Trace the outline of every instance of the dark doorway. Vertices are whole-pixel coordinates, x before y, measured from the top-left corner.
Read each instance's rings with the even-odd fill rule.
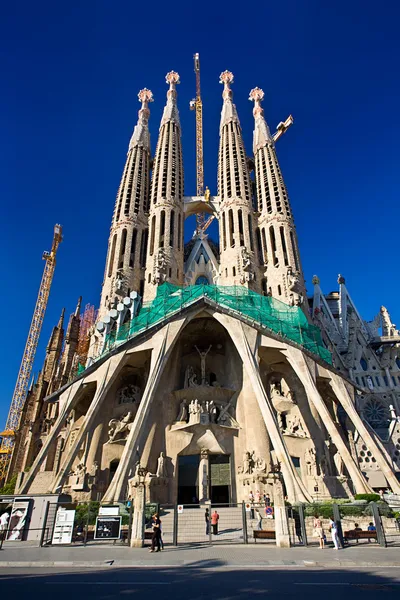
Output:
[[[200,455],[193,455],[189,456],[178,456],[178,504],[198,504],[198,475],[200,459]]]
[[[117,470],[119,464],[119,460],[116,459],[110,462],[109,471],[109,484],[110,484]]]
[[[231,500],[231,484],[230,461],[230,455],[217,454],[219,455],[210,455],[209,459],[210,463],[211,500],[212,504],[229,504]]]

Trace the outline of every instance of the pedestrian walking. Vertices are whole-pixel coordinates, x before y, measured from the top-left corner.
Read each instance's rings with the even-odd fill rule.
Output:
[[[164,550],[164,544],[162,534],[162,522],[160,519],[160,549],[163,550]]]
[[[206,536],[208,536],[210,531],[210,518],[209,509],[207,508],[205,512],[205,517],[206,529],[206,533],[205,531]]]
[[[161,544],[160,542],[161,536],[161,521],[159,517],[158,513],[155,513],[152,518],[153,533],[152,536],[152,543],[151,547],[150,552],[154,552],[157,545],[157,550],[155,550],[159,553]]]
[[[8,527],[9,517],[9,512],[7,511],[3,513],[2,513],[0,517],[0,532],[6,531]]]
[[[216,509],[213,514],[212,512],[211,519],[211,524],[213,529],[213,533],[214,535],[218,535],[218,527],[219,515]]]
[[[333,544],[334,542],[334,547],[336,550],[340,549],[339,540],[338,530],[336,522],[331,518],[330,519],[329,528],[331,533]]]
[[[319,516],[315,516],[314,521],[314,537],[317,537],[319,540],[320,549],[324,549],[324,545],[325,537],[322,524],[322,521]]]

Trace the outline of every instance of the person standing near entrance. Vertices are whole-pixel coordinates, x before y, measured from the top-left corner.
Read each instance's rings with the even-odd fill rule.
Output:
[[[154,552],[155,550],[155,546],[157,546],[157,550],[155,551],[159,552],[160,550],[161,527],[161,521],[159,518],[158,512],[153,515],[152,522],[153,527],[152,542],[150,552]]]
[[[218,527],[219,515],[217,511],[218,510],[215,510],[211,517],[211,522],[213,529],[213,533],[214,535],[218,535]]]
[[[209,535],[210,527],[210,520],[209,509],[207,508],[205,512],[205,517],[206,529],[206,533],[207,537]]]
[[[330,522],[329,526],[332,538],[333,543],[336,550],[340,549],[338,531],[337,525],[335,521],[331,518],[330,517]]]
[[[322,521],[319,516],[315,516],[314,521],[314,536],[318,538],[319,540],[320,549],[324,549],[324,533],[322,523]]]
[[[9,516],[10,516],[8,511],[7,511],[0,515],[0,538],[1,540],[1,536],[5,537],[7,529],[8,529]]]

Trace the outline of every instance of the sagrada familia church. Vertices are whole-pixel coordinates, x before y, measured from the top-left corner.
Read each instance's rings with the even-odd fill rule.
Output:
[[[154,157],[151,150],[148,124],[153,93],[145,88],[138,93],[141,105],[114,206],[98,315],[90,331],[90,343],[86,363],[73,372],[80,325],[79,305],[64,334],[63,317],[53,330],[41,374],[29,392],[14,454],[13,471],[18,473],[17,493],[66,493],[76,500],[124,501],[133,496],[140,473],[145,481],[147,501],[163,503],[234,503],[249,499],[249,491],[257,489],[273,498],[278,480],[289,502],[310,502],[317,498],[339,498],[386,488],[400,494],[400,334],[383,306],[373,321],[364,322],[349,294],[343,275],[338,278],[338,290],[324,295],[317,275],[312,279],[313,289],[306,290],[291,204],[278,161],[275,144],[278,135],[271,133],[262,108],[263,91],[257,87],[250,91],[254,117],[253,154],[247,156],[232,91],[233,74],[225,70],[219,78],[223,85],[216,195],[207,189],[203,196],[185,196],[181,130],[177,99],[178,74],[172,70],[166,77],[168,89]],[[212,241],[204,231],[198,231],[190,242],[184,244],[184,219],[203,211],[218,220],[219,244]]]

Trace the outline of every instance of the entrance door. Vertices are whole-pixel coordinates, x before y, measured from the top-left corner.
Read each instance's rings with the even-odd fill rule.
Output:
[[[217,454],[219,455],[209,455],[210,469],[211,495],[211,500],[212,504],[229,504],[231,500],[231,484],[230,461],[230,455]]]
[[[200,455],[193,455],[189,456],[178,456],[178,504],[198,504],[198,475],[200,459]]]

